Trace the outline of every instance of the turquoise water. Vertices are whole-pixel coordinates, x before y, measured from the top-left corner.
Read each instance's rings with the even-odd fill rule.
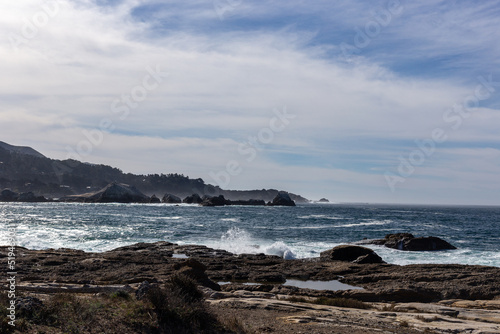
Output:
[[[35,249],[56,248],[64,247],[99,252],[138,242],[168,241],[181,244],[199,244],[227,250],[236,253],[260,253],[273,254],[289,258],[318,257],[320,252],[341,244],[359,241],[364,238],[380,238],[389,233],[408,232],[418,236],[435,236],[443,238],[456,246],[458,250],[438,252],[404,252],[377,246],[372,247],[386,262],[400,264],[423,263],[456,263],[500,266],[500,207],[451,207],[429,206],[313,204],[294,207],[250,207],[240,206],[218,207],[202,207],[189,205],[141,204],[11,203],[0,203],[0,231],[7,231],[9,227],[15,227],[18,246]],[[8,237],[7,232],[0,234],[0,245],[7,244]]]

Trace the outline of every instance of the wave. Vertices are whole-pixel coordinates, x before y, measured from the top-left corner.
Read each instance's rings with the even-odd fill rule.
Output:
[[[303,219],[323,219],[338,220],[347,219],[349,218],[334,216],[330,216],[322,214],[317,214],[319,215],[312,215],[300,216],[296,218]]]
[[[267,255],[276,255],[288,259],[296,259],[297,257],[296,253],[282,241],[278,241],[271,243],[265,240],[255,240],[248,231],[237,227],[232,227],[221,236],[220,241],[219,248],[223,249],[236,254],[254,254],[263,253]]]
[[[351,227],[364,226],[381,225],[385,225],[389,224],[393,222],[392,220],[385,220],[381,221],[371,221],[367,222],[353,223],[340,225],[332,226],[333,227],[339,228],[342,227]]]

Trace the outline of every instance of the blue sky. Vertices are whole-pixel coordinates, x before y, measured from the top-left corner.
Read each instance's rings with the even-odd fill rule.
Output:
[[[50,157],[62,159],[70,157],[94,163],[106,163],[134,173],[181,173],[232,189],[280,188],[314,199],[326,197],[335,202],[369,202],[463,204],[500,204],[500,85],[499,6],[496,2],[450,1],[287,1],[209,0],[192,1],[100,0],[30,0],[1,4],[0,25],[5,37],[0,42],[2,80],[0,84],[0,139],[12,144],[32,146]]]

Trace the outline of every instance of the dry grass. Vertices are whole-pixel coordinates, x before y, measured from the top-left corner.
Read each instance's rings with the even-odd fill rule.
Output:
[[[9,326],[3,316],[0,323],[0,334],[23,333],[66,333],[70,334],[89,333],[130,334],[134,333],[155,334],[173,333],[177,334],[190,333],[208,334],[215,333],[225,333],[250,334],[242,322],[237,319],[229,319],[222,323],[209,311],[203,297],[195,282],[185,276],[174,276],[161,288],[152,288],[143,300],[139,300],[125,291],[119,291],[109,294],[88,295],[70,294],[56,294],[49,296],[40,304],[29,313],[17,312],[16,327]],[[1,306],[7,305],[8,300],[0,296]]]

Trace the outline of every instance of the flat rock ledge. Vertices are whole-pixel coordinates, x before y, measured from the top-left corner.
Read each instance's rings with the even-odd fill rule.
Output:
[[[236,255],[229,252],[196,245],[178,245],[166,242],[140,243],[100,253],[89,253],[77,250],[64,249],[31,250],[21,247],[17,248],[17,268],[19,279],[24,283],[46,283],[91,285],[122,285],[144,282],[163,282],[171,275],[181,270],[191,271],[197,280],[214,289],[218,282],[232,282],[222,287],[225,291],[242,288],[240,283],[251,282],[256,285],[244,285],[242,289],[293,295],[316,297],[346,297],[368,302],[437,302],[450,299],[473,300],[489,300],[500,299],[500,268],[495,267],[446,264],[422,264],[401,266],[384,263],[356,263],[322,258],[286,260],[281,257],[261,254],[244,254]],[[327,281],[335,280],[364,289],[337,291],[321,291],[291,287],[283,284],[287,279]],[[0,261],[8,253],[6,247],[0,247]]]
[[[178,245],[166,242],[136,244],[100,253],[91,253],[69,249],[32,250],[17,247],[18,290],[29,298],[41,298],[49,294],[68,293],[89,296],[125,290],[138,296],[151,285],[163,284],[172,274],[185,274],[199,283],[213,312],[223,316],[233,314],[261,332],[288,333],[335,333],[353,334],[371,332],[400,333],[500,333],[500,268],[495,267],[456,265],[415,265],[401,266],[384,263],[356,263],[325,258],[290,260],[262,254],[233,254],[229,252],[196,245]],[[343,290],[339,291],[303,289],[285,284],[288,279],[325,281],[336,280],[362,289]],[[316,298],[346,298],[361,301],[368,305],[367,310],[315,304]],[[0,262],[5,256],[7,247],[0,247]]]

